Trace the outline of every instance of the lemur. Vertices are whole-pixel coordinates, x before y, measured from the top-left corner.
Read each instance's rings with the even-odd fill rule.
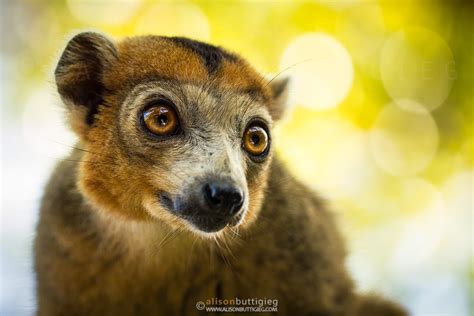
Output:
[[[69,41],[56,66],[55,79],[69,124],[79,138],[70,155],[58,164],[47,185],[42,201],[34,248],[37,285],[37,315],[200,315],[208,312],[196,309],[196,302],[212,298],[270,298],[278,300],[278,312],[283,315],[379,315],[390,316],[407,315],[403,307],[379,296],[358,294],[345,266],[345,247],[332,215],[320,198],[292,175],[274,153],[273,126],[284,114],[288,79],[267,80],[238,55],[219,47],[182,37],[142,36],[127,38],[117,42],[95,32],[83,32]]]

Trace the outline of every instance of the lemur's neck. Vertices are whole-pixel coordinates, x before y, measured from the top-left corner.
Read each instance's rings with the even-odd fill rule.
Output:
[[[219,254],[228,250],[222,246],[232,247],[232,239],[228,237],[204,238],[192,232],[183,230],[177,230],[158,222],[133,220],[122,218],[115,214],[110,214],[95,210],[97,224],[104,237],[104,244],[97,249],[103,249],[103,247],[114,247],[122,253],[122,259],[131,265],[142,267],[146,272],[147,267],[153,269],[159,264],[162,272],[167,266],[171,270],[176,270],[176,266],[180,266],[184,269],[191,264],[212,264],[213,259],[220,258]]]

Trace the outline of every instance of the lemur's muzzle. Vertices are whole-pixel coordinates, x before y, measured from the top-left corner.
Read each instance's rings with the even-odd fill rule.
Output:
[[[234,216],[241,208],[243,204],[244,199],[242,191],[238,189],[233,185],[225,181],[219,180],[221,181],[214,181],[209,183],[205,183],[202,188],[202,193],[204,201],[203,204],[205,204],[209,210],[209,214],[224,215]]]
[[[161,202],[165,206],[174,214],[186,220],[199,230],[206,232],[215,232],[220,230],[227,225],[236,225],[240,220],[242,214],[241,210],[245,200],[243,190],[236,185],[230,178],[224,177],[209,177],[202,181],[196,181],[185,191],[183,195],[178,196],[174,199],[166,195],[162,194],[160,198]]]

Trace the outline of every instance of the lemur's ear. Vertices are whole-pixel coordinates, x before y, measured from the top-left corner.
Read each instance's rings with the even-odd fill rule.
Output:
[[[102,35],[92,32],[85,32],[77,35],[70,40],[62,54],[55,70],[55,78],[59,94],[70,111],[71,121],[74,129],[82,129],[93,124],[94,120],[94,116],[98,111],[98,107],[102,102],[105,88],[103,82],[103,74],[117,57],[117,52],[113,43],[108,39]]]
[[[288,88],[289,78],[286,77],[277,79],[271,81],[270,85],[272,92],[272,104],[270,108],[270,113],[274,120],[279,120],[283,115],[285,111],[288,94]]]

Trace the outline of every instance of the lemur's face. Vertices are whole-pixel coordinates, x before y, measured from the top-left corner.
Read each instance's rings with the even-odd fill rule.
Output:
[[[163,213],[172,215],[188,224],[190,228],[206,232],[214,232],[222,229],[227,225],[239,225],[249,213],[250,200],[257,197],[249,194],[262,189],[259,177],[266,177],[262,173],[268,164],[271,151],[271,116],[261,101],[246,93],[227,92],[217,90],[208,85],[158,80],[137,85],[123,102],[116,128],[118,136],[122,139],[121,149],[129,155],[130,172],[138,173],[142,179],[148,183],[148,192],[143,195],[143,205],[146,211],[154,217],[161,218]]]
[[[241,58],[216,47],[182,38],[140,37],[125,40],[116,46],[102,36],[94,33],[82,33],[72,39],[62,56],[56,71],[56,78],[61,96],[70,109],[72,125],[81,138],[84,153],[79,171],[79,187],[98,209],[124,215],[132,219],[153,220],[200,233],[213,233],[233,227],[246,225],[257,217],[262,201],[272,152],[272,122],[280,115],[286,82],[270,83],[262,78]]]

